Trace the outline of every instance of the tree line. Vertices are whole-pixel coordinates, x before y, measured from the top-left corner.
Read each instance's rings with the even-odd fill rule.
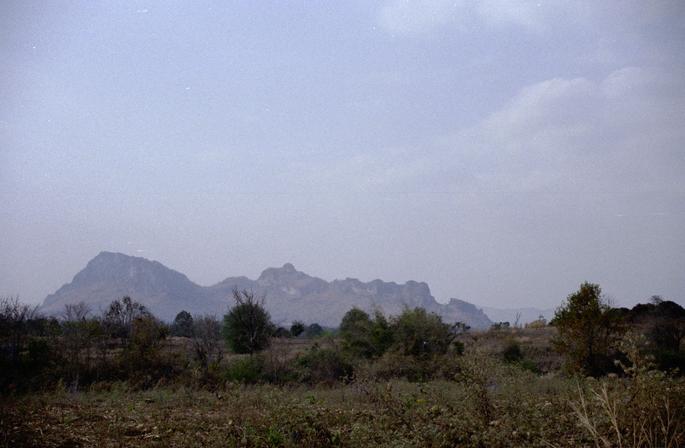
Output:
[[[84,303],[67,305],[61,318],[39,316],[36,310],[13,297],[0,300],[0,391],[7,392],[38,389],[57,385],[73,389],[100,382],[125,381],[136,387],[151,387],[171,380],[201,385],[217,384],[223,381],[260,382],[321,382],[346,380],[363,374],[376,378],[403,377],[413,380],[453,377],[460,372],[459,358],[465,351],[464,336],[471,333],[467,325],[460,323],[446,324],[439,315],[420,308],[406,309],[397,316],[386,316],[379,310],[369,313],[356,307],[348,311],[335,331],[325,330],[319,325],[295,321],[287,328],[274,326],[261,298],[251,291],[235,289],[233,293],[233,304],[221,320],[211,315],[194,315],[182,310],[170,325],[160,321],[143,305],[128,297],[113,301],[103,313],[94,316]],[[625,341],[634,334],[641,336],[641,348],[654,365],[664,370],[685,369],[685,356],[681,348],[685,333],[685,310],[673,302],[654,297],[650,302],[628,309],[611,307],[596,284],[584,283],[561,304],[550,324],[542,321],[535,328],[554,328],[553,347],[563,357],[566,373],[596,376],[620,372],[629,360]],[[316,340],[299,353],[263,354],[275,339],[305,338]],[[520,346],[512,341],[501,353],[502,360],[535,371],[534,366],[526,365]],[[513,332],[518,330],[499,323],[490,332]],[[239,356],[226,361],[226,350]]]

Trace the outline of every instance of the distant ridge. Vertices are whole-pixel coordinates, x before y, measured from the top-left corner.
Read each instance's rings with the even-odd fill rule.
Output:
[[[488,328],[492,323],[487,315],[473,304],[453,298],[446,304],[437,303],[426,283],[411,281],[401,284],[379,280],[365,282],[350,278],[328,282],[297,270],[290,262],[279,268],[266,268],[255,281],[244,276],[228,278],[212,286],[204,287],[192,282],[184,274],[168,268],[159,262],[112,252],[102,252],[94,258],[67,284],[45,298],[40,311],[54,316],[62,312],[65,304],[84,301],[95,313],[104,310],[112,300],[128,295],[147,306],[160,318],[170,322],[181,309],[196,314],[223,314],[231,304],[232,288],[249,289],[266,297],[266,306],[276,324],[287,324],[296,320],[333,327],[338,326],[344,314],[354,306],[370,311],[378,308],[387,314],[398,314],[406,307],[423,307],[440,315],[448,322],[464,322],[474,328]]]
[[[549,321],[554,317],[555,309],[549,308],[543,309],[530,307],[514,308],[503,308],[483,307],[483,311],[487,314],[490,319],[495,322],[510,322],[511,326],[515,324],[518,316],[518,324],[523,325],[538,320],[542,316],[545,320]]]

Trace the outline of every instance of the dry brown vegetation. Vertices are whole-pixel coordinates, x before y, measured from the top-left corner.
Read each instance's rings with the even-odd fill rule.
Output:
[[[652,331],[625,332],[618,338],[616,372],[595,378],[570,374],[562,369],[564,358],[554,349],[559,329],[542,325],[526,328],[494,328],[485,332],[465,331],[465,327],[449,326],[423,310],[408,310],[399,317],[370,316],[358,310],[351,311],[339,333],[312,337],[272,337],[268,349],[254,354],[232,354],[218,334],[218,320],[206,317],[196,319],[189,337],[168,336],[164,325],[142,311],[140,317],[124,320],[127,325],[82,318],[56,322],[41,320],[3,320],[3,363],[14,370],[1,372],[3,400],[0,406],[0,447],[158,446],[163,447],[210,446],[289,447],[313,446],[552,447],[677,447],[685,445],[685,379],[676,371],[657,370]],[[643,323],[633,329],[654,328]],[[136,312],[135,302],[127,308]]]
[[[524,358],[541,365],[548,363],[546,349],[553,332],[548,329],[516,330],[476,333],[460,337],[466,344],[466,354],[455,359],[458,368],[452,378],[413,382],[400,379],[380,380],[360,366],[353,381],[311,386],[299,384],[244,384],[228,380],[210,390],[190,384],[162,384],[147,390],[135,390],[126,382],[95,383],[85,390],[72,392],[61,386],[54,391],[6,399],[0,408],[1,446],[63,447],[68,446],[255,446],[374,446],[573,447],[577,446],[674,447],[684,444],[685,384],[680,380],[635,362],[624,377],[612,376],[599,379],[565,377],[555,374],[538,375],[519,363],[505,363],[500,356],[502,348],[513,341],[521,343]],[[313,344],[334,347],[339,343],[334,340],[280,339],[262,356],[269,362],[282,362],[311,351]],[[224,361],[226,365],[252,357],[231,355]],[[174,339],[173,351],[182,349],[181,339]]]

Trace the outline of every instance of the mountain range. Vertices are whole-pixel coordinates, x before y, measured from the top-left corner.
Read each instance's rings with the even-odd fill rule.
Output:
[[[251,290],[265,299],[265,305],[275,324],[286,325],[296,320],[331,327],[337,327],[345,313],[354,306],[371,312],[377,308],[389,316],[398,314],[406,307],[421,307],[441,315],[446,322],[463,322],[474,328],[488,328],[492,323],[484,312],[471,303],[452,298],[445,304],[437,302],[426,283],[411,281],[401,284],[379,280],[364,282],[351,278],[329,282],[297,270],[292,264],[287,263],[281,267],[265,269],[256,280],[241,276],[228,278],[212,286],[200,286],[181,273],[169,268],[158,262],[119,253],[101,252],[86,265],[70,282],[46,297],[40,309],[46,315],[59,315],[68,303],[84,302],[96,313],[105,310],[112,301],[127,295],[145,305],[159,318],[170,322],[182,309],[194,314],[212,314],[220,316],[232,305],[232,292],[234,288]]]

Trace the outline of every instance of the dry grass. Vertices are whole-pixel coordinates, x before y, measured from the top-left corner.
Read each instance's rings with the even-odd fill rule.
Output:
[[[449,381],[414,383],[403,381],[376,382],[361,380],[351,384],[332,387],[276,387],[268,385],[247,386],[229,385],[217,392],[180,388],[163,387],[147,391],[131,391],[123,384],[112,384],[109,390],[72,393],[61,392],[31,396],[4,402],[0,409],[1,446],[30,446],[53,447],[97,445],[103,447],[132,446],[140,447],[223,446],[471,446],[475,447],[544,446],[547,440],[563,441],[563,446],[582,446],[587,437],[577,426],[567,402],[573,392],[570,384],[555,378],[542,378],[476,355],[464,358],[469,373]]]
[[[181,381],[143,391],[131,389],[127,383],[95,383],[87,391],[71,392],[60,386],[54,392],[6,398],[0,405],[0,447],[199,447],[240,446],[263,447],[342,446],[397,447],[408,446],[454,447],[669,447],[683,446],[685,434],[685,381],[635,364],[624,378],[610,377],[601,379],[567,378],[556,374],[536,375],[516,364],[505,364],[500,357],[501,348],[512,339],[521,345],[525,358],[542,363],[552,333],[546,329],[526,329],[507,332],[479,333],[465,336],[466,356],[453,358],[458,373],[445,380],[414,383],[401,380],[375,381],[373,375],[364,377],[362,368],[353,382],[326,387],[292,384],[288,386],[221,384],[211,391]],[[293,359],[316,343],[325,346],[336,343],[331,340],[277,339],[264,356],[274,363]],[[169,353],[184,350],[183,341],[170,340]],[[228,356],[225,365],[235,361],[239,355]]]

